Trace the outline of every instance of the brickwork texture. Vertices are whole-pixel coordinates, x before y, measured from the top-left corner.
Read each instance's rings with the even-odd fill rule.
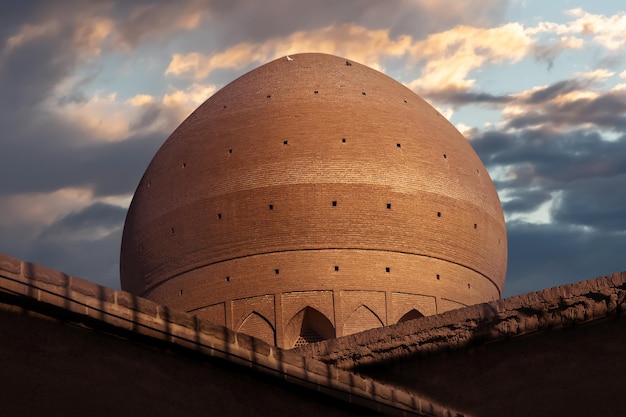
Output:
[[[500,298],[506,272],[507,248],[504,218],[496,190],[481,161],[463,136],[431,106],[410,90],[382,73],[342,58],[321,54],[298,54],[291,61],[281,57],[238,78],[211,97],[180,125],[157,153],[137,187],[124,227],[120,264],[122,288],[134,294],[260,338],[269,343],[290,349],[308,331],[341,336],[396,323],[402,318],[432,314]],[[305,309],[315,309],[314,319],[302,320]],[[295,322],[306,323],[310,328],[293,329]],[[335,332],[324,331],[328,319]]]

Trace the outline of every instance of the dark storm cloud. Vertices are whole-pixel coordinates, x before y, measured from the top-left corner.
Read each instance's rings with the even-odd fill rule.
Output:
[[[507,222],[508,244],[508,270],[504,296],[508,296],[542,289],[626,270],[626,262],[623,255],[626,244],[626,233],[609,233],[594,231],[585,231],[575,227],[544,224],[539,225],[520,222]]]
[[[119,275],[118,266],[122,227],[127,210],[116,206],[100,203],[95,204],[77,212],[68,215],[44,229],[24,257],[28,259],[36,259],[38,263],[60,270],[70,275],[83,277],[110,287],[119,288]],[[101,230],[104,236],[95,238],[93,237]]]
[[[4,112],[30,111],[32,107],[49,97],[53,89],[58,83],[74,73],[77,67],[87,63],[91,54],[90,48],[103,45],[92,45],[93,35],[90,18],[106,17],[113,3],[105,1],[95,2],[79,0],[70,2],[66,0],[41,1],[5,2],[0,13],[0,109]],[[87,77],[84,81],[88,83],[93,78]],[[80,91],[73,92],[76,96]]]
[[[0,108],[4,111],[24,111],[38,104],[50,95],[53,88],[58,82],[71,74],[77,65],[79,57],[73,49],[73,44],[66,39],[71,38],[71,31],[67,30],[57,36],[41,36],[21,46],[9,50],[5,49],[0,60]]]
[[[526,103],[535,104],[542,103],[553,99],[561,95],[580,90],[585,87],[586,87],[591,83],[578,80],[563,80],[546,87],[537,90],[532,93],[528,99],[524,100]]]
[[[211,2],[199,0],[169,1],[171,0],[141,0],[121,1],[117,0],[109,13],[117,22],[117,30],[120,40],[134,49],[142,40],[151,37],[161,41],[173,32],[192,28],[198,18],[198,22],[208,15],[212,7]]]
[[[570,132],[560,132],[547,128],[526,130],[515,133],[488,132],[470,141],[487,167],[505,166],[520,167],[531,166],[533,178],[543,185],[548,185],[558,182],[568,182],[583,178],[598,177],[610,177],[626,172],[626,135],[612,141],[604,140],[597,131],[581,130]]]
[[[119,276],[119,252],[122,233],[121,229],[104,237],[93,240],[60,240],[56,241],[46,240],[35,240],[27,254],[21,257],[26,260],[59,270],[70,275],[87,279],[100,285],[120,289]]]
[[[541,190],[533,190],[517,189],[511,199],[502,204],[504,211],[508,213],[528,213],[538,209],[540,205],[550,200],[552,195],[548,192]]]
[[[594,84],[594,80],[589,78],[580,78],[559,81],[545,87],[540,88],[534,91],[527,97],[520,98],[512,95],[497,95],[482,91],[470,91],[453,88],[429,92],[424,96],[429,100],[453,106],[477,104],[478,105],[485,104],[497,107],[504,104],[515,103],[522,105],[543,105],[540,109],[535,111],[532,107],[521,115],[512,119],[509,123],[509,127],[520,128],[541,123],[560,123],[569,120],[569,124],[576,124],[576,116],[571,116],[566,119],[564,113],[571,111],[575,108],[579,108],[578,113],[587,111],[593,107],[599,113],[607,113],[603,110],[617,103],[616,111],[621,112],[626,107],[626,96],[620,92],[609,92],[596,99],[580,99],[573,102],[559,104],[555,103],[545,104],[562,95],[578,91],[584,91]],[[559,113],[556,120],[551,112]],[[597,109],[598,104],[604,107],[601,109]],[[621,120],[621,117],[613,120]]]
[[[424,96],[427,100],[439,103],[443,103],[454,106],[458,106],[472,104],[505,104],[514,100],[513,97],[505,95],[498,95],[482,92],[476,92],[453,89],[448,90],[438,90],[426,93]]]
[[[508,174],[495,182],[499,190],[506,190],[511,200],[502,204],[507,215],[528,212],[549,200],[549,196],[559,196],[558,204],[554,205],[551,213],[553,224],[565,226],[585,226],[598,231],[626,231],[626,194],[621,190],[626,190],[626,136],[614,141],[606,141],[596,132],[549,133],[538,131],[527,131],[517,134],[498,134],[493,132],[472,142],[488,167],[505,166]]]
[[[67,215],[40,230],[34,230],[31,224],[13,225],[0,225],[0,252],[7,253],[24,260],[36,263],[60,270],[70,275],[81,277],[114,288],[119,288],[119,254],[122,230],[126,210],[117,206],[100,203],[96,203],[83,209]],[[24,235],[29,236],[23,240]]]
[[[79,146],[44,136],[44,131],[41,137],[29,140],[6,143],[2,146],[10,157],[0,165],[0,196],[9,194],[35,192],[48,192],[67,187],[91,187],[96,196],[116,195],[132,193],[150,160],[165,138],[165,134],[158,134],[134,137],[114,142],[100,142]]]
[[[507,196],[502,206],[508,216],[527,215],[555,197],[549,213],[551,220],[549,224],[534,224],[514,220],[507,222],[509,252],[507,281],[504,296],[527,292],[625,270],[626,262],[623,254],[626,247],[626,137],[626,135],[606,140],[601,129],[623,133],[626,109],[626,95],[619,91],[600,91],[595,98],[580,98],[573,101],[559,101],[554,99],[565,94],[589,89],[594,81],[582,78],[562,81],[537,90],[528,96],[517,96],[518,104],[530,110],[511,119],[502,131],[473,132],[471,143],[487,167],[501,172],[495,183],[502,195]]]
[[[577,91],[583,91],[587,88],[592,85],[594,80],[586,78],[579,79],[569,79],[556,82],[546,87],[539,88],[531,93],[528,97],[520,98],[513,95],[497,95],[482,91],[470,91],[452,88],[428,92],[423,96],[428,100],[443,104],[455,106],[470,105],[490,105],[493,107],[499,107],[504,104],[515,103],[522,105],[542,105],[541,112],[545,111],[543,105],[560,96],[569,93]],[[550,114],[535,113],[531,110],[515,118],[510,122],[509,126],[514,127],[523,127],[528,124],[532,125],[541,122],[551,122]],[[546,107],[549,109],[559,109],[553,104]]]
[[[44,0],[32,1],[14,2],[4,7],[0,19],[0,33],[5,37],[15,33],[23,23],[35,24],[50,18],[59,19],[66,24],[74,19],[75,23],[88,16],[108,17],[116,21],[115,41],[134,49],[148,37],[164,43],[172,33],[189,29],[199,24],[203,36],[198,38],[198,47],[219,44],[221,48],[245,41],[262,42],[272,37],[283,36],[298,31],[314,29],[334,24],[351,23],[362,25],[371,29],[389,29],[392,38],[405,34],[420,38],[434,31],[446,30],[461,24],[485,27],[502,20],[509,1],[477,0],[470,5],[454,0],[429,1],[391,0],[383,2],[376,0],[321,0],[314,2],[303,0],[286,1],[282,0],[251,1],[247,0],[185,0],[173,2],[168,0],[88,1]]]
[[[547,123],[556,126],[576,126],[586,124],[591,124],[604,129],[610,129],[620,132],[626,130],[626,90],[610,91],[593,98],[581,98],[571,101],[545,103],[540,109],[531,109],[527,112],[513,118],[508,123],[508,127],[520,129]]]
[[[600,178],[596,177],[581,179],[570,184],[564,189],[559,201],[553,210],[552,215],[555,222],[561,224],[567,224],[585,226],[589,226],[601,231],[612,232],[626,232],[626,173],[608,178]]]
[[[295,31],[309,30],[334,24],[351,23],[362,25],[371,29],[390,29],[390,35],[394,37],[405,34],[420,38],[434,31],[441,31],[462,24],[477,26],[486,26],[502,19],[509,1],[479,0],[471,4],[450,0],[445,0],[436,2],[428,1],[391,0],[382,2],[378,0],[322,0],[313,2],[304,0],[295,1],[273,0],[263,2],[242,0],[219,0],[211,3],[210,12],[212,16],[211,23],[219,27],[219,33],[225,39],[232,39],[234,43],[249,40],[260,42],[271,37],[289,34]]]
[[[120,207],[104,203],[98,202],[79,211],[73,212],[67,215],[51,225],[44,229],[40,236],[44,240],[51,240],[55,241],[62,240],[69,240],[98,228],[108,230],[120,228],[125,218],[126,210]]]
[[[492,164],[492,160],[497,156],[508,151],[516,146],[519,146],[516,135],[492,130],[481,133],[473,138],[471,142],[474,149],[479,155],[484,164],[488,166]]]
[[[24,0],[22,1],[11,1],[3,2],[0,14],[0,39],[4,39],[14,34],[19,29],[21,25],[35,17],[39,12],[45,1],[41,0]]]

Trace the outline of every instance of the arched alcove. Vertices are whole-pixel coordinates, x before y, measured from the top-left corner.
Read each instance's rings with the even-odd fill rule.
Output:
[[[336,335],[334,327],[328,318],[316,309],[307,306],[294,315],[294,316],[289,322],[285,329],[285,346],[296,347],[336,337]]]
[[[352,313],[345,322],[344,327],[344,336],[378,327],[382,327],[384,324],[376,314],[366,306],[362,305]]]
[[[417,310],[416,309],[412,309],[403,315],[398,321],[398,323],[399,323],[415,319],[422,317],[424,317],[424,315]]]
[[[237,331],[255,337],[264,341],[271,345],[275,345],[275,332],[270,322],[257,312],[252,312],[245,319]]]

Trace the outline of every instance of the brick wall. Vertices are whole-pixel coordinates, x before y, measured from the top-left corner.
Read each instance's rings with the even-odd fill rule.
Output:
[[[294,55],[294,61],[278,60],[261,67],[234,81],[205,102],[173,133],[153,159],[137,189],[127,217],[122,245],[121,264],[122,287],[134,293],[237,329],[253,311],[273,327],[278,345],[282,346],[284,328],[303,307],[313,307],[330,319],[339,335],[393,323],[413,308],[426,315],[499,298],[505,278],[507,251],[505,224],[497,193],[481,161],[461,134],[431,106],[404,86],[382,74],[357,63],[348,66],[345,59],[319,54]],[[294,312],[286,301],[315,292],[325,293],[323,305],[298,301]],[[259,310],[250,303],[274,298],[274,309]],[[352,313],[362,307],[358,321],[350,323]],[[218,316],[215,307],[224,303],[224,318]],[[351,294],[368,295],[356,303]]]

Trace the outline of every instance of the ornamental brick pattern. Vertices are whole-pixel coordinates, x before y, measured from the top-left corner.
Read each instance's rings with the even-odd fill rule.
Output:
[[[496,190],[483,165],[463,136],[431,106],[404,86],[381,73],[346,59],[322,54],[300,54],[265,64],[232,82],[206,101],[174,132],[157,153],[140,182],[126,219],[121,254],[121,285],[127,291],[290,349],[302,337],[288,323],[307,322],[301,330],[329,335],[325,320],[331,321],[336,337],[399,321],[407,313],[427,315],[500,298],[506,271],[507,251],[504,219]],[[320,330],[315,328],[315,319],[301,319],[306,308],[317,311],[306,316],[319,319]]]

